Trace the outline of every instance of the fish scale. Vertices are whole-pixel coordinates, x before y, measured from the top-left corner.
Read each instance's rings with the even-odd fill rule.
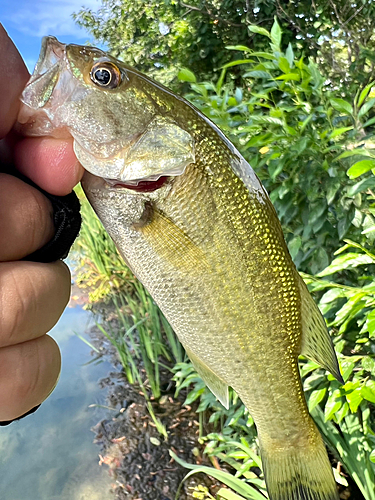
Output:
[[[72,133],[77,157],[86,170],[83,180],[83,187],[88,199],[114,241],[127,264],[149,291],[174,329],[196,369],[207,385],[225,406],[229,405],[228,386],[233,387],[249,410],[257,427],[266,483],[270,500],[337,500],[338,496],[330,465],[322,439],[308,412],[298,368],[298,356],[305,353],[341,380],[337,359],[324,321],[291,260],[276,213],[264,188],[249,165],[219,129],[189,103],[141,73],[95,48],[61,44],[52,36],[43,41],[39,62],[22,96],[23,104],[19,118],[27,135],[57,134],[62,129]]]

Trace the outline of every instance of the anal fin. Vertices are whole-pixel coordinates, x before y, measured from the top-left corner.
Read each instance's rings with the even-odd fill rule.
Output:
[[[338,381],[344,384],[340,371],[336,355],[331,338],[328,331],[325,321],[301,277],[299,283],[301,302],[302,324],[302,339],[301,354],[306,356],[314,361],[330,372]]]
[[[229,396],[228,385],[219,377],[199,358],[188,349],[185,347],[186,352],[190,359],[194,367],[199,375],[211,391],[225,408],[229,410]]]

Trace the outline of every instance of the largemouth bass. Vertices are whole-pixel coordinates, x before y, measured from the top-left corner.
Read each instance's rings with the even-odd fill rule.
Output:
[[[298,367],[298,355],[305,354],[342,381],[335,353],[323,319],[290,257],[276,213],[264,188],[247,162],[218,128],[188,102],[139,72],[96,48],[61,44],[51,36],[43,40],[41,53],[33,74],[23,93],[19,120],[27,134],[62,136],[68,132],[73,136],[75,153],[86,170],[83,187],[91,204],[116,244],[126,263],[149,291],[171,324],[200,376],[225,407],[229,407],[228,386],[236,391],[251,414],[257,427],[266,483],[271,500],[337,500],[338,496],[330,465],[322,439],[307,409]]]

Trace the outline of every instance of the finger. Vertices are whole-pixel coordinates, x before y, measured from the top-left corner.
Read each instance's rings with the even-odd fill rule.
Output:
[[[19,97],[29,77],[29,74],[21,57],[13,43],[2,26],[0,24],[0,86],[1,90],[0,97],[0,138],[4,137],[9,131],[15,122],[19,109],[20,104]]]
[[[53,339],[46,334],[34,340],[11,346],[0,348],[0,421],[12,420],[22,415],[45,400],[51,392],[56,384],[60,372],[61,362],[59,348]]]
[[[0,262],[9,261],[21,259],[41,248],[53,238],[55,231],[53,220],[53,209],[51,203],[40,191],[18,179],[12,176],[0,173]]]
[[[66,265],[60,261],[49,264],[21,261],[0,263],[0,347],[21,343],[38,337],[49,331],[56,323],[68,302],[70,294],[70,272]]]
[[[44,138],[27,138],[23,139],[16,145],[14,154],[16,167],[28,177],[45,190],[52,194],[61,196],[70,193],[73,188],[81,179],[84,171],[77,159],[73,150],[73,139],[59,139],[43,137]]]

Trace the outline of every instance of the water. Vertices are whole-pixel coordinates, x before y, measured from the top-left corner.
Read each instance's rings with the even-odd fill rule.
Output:
[[[106,391],[100,389],[97,382],[108,373],[111,367],[107,362],[83,366],[91,360],[90,348],[76,336],[74,332],[82,334],[86,330],[91,319],[91,314],[78,307],[67,309],[51,334],[59,344],[62,354],[62,371],[58,385],[48,400],[43,403],[36,413],[7,427],[0,427],[0,500],[112,500],[114,496],[109,493],[110,481],[107,468],[98,466],[100,448],[93,443],[94,435],[89,429],[107,415],[103,409],[88,408],[91,403],[103,403]]]

